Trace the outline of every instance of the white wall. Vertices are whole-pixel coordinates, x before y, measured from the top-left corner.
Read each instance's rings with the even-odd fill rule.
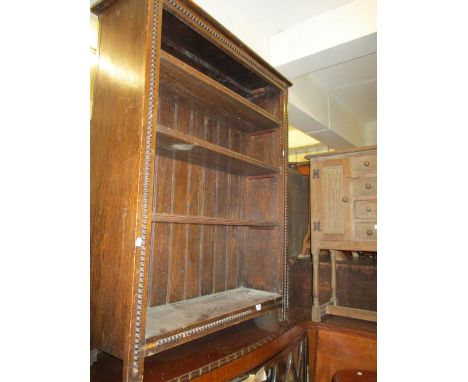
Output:
[[[311,18],[281,32],[271,36],[270,41],[270,59],[273,66],[278,67],[297,61],[357,39],[367,36],[375,34],[377,29],[376,22],[376,0],[356,0],[330,11]]]
[[[329,128],[346,140],[355,146],[364,146],[364,124],[357,118],[355,114],[342,105],[332,94],[329,94],[330,116]]]
[[[364,124],[364,144],[367,145],[376,145],[377,143],[377,121],[372,121]]]
[[[245,18],[239,10],[225,2],[221,2],[210,0],[194,0],[194,2],[202,8],[243,42],[263,58],[267,61],[269,61],[269,36],[261,31],[248,21]]]

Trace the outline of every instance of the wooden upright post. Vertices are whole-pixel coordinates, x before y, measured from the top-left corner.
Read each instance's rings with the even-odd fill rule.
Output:
[[[312,293],[313,297],[312,316],[312,321],[316,322],[320,322],[321,316],[320,312],[319,297],[319,249],[313,250],[312,254],[313,270],[313,274]]]

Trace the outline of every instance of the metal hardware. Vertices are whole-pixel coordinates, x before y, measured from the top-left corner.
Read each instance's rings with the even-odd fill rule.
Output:
[[[366,183],[365,188],[367,189],[371,189],[371,187],[372,187],[370,183]]]
[[[316,169],[312,170],[312,177],[313,179],[317,179],[320,178],[320,171],[319,169]]]
[[[342,200],[344,203],[348,202],[348,198],[347,197],[343,197]]]
[[[372,211],[371,207],[367,207],[366,210],[367,212],[371,212]]]
[[[316,222],[314,220],[313,225],[313,231],[320,231],[320,221]]]
[[[365,161],[364,163],[364,167],[365,165],[366,167],[370,165],[370,162],[369,161]]]
[[[367,230],[366,233],[368,236],[372,236],[373,233],[372,230]]]

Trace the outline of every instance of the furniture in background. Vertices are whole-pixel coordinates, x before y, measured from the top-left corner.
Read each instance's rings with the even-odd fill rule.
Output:
[[[308,235],[310,231],[309,224],[310,215],[309,212],[309,181],[308,177],[298,172],[297,169],[290,165],[288,169],[288,228],[288,249],[287,254],[289,258],[304,256],[310,257],[310,251],[304,250],[304,243],[308,242],[303,238]]]
[[[121,379],[125,382],[142,380],[148,357],[262,315],[274,309],[283,321],[287,318],[286,245],[287,133],[287,80],[212,18],[192,2],[176,0],[102,0],[91,9],[99,16],[100,32],[99,61],[94,90],[91,135],[91,347],[122,360]]]
[[[336,296],[341,306],[373,311],[377,311],[377,259],[373,256],[361,256],[357,259],[347,255],[347,260],[336,260]],[[296,307],[308,310],[310,315],[312,307],[312,263],[309,256],[308,258],[292,258],[288,259],[289,297],[288,299],[290,307]],[[328,301],[331,296],[331,265],[330,256],[328,255],[321,255],[319,259],[319,302],[322,304]]]
[[[368,370],[360,369],[343,369],[334,374],[332,382],[377,382],[377,372]]]
[[[250,374],[254,374],[263,368],[269,374],[271,382],[307,382],[308,349],[307,323],[308,315],[306,310],[291,308],[288,312],[288,319],[280,322],[280,309],[272,311],[264,315],[197,339],[145,358],[145,364],[142,376],[143,381],[160,382],[176,382],[194,380],[198,382],[207,381],[212,382],[235,381],[242,381]],[[99,353],[98,360],[91,368],[91,382],[120,382],[122,377],[123,361],[104,353]]]
[[[309,321],[308,326],[309,350],[309,369],[310,381],[315,382],[330,382],[335,374],[341,370],[350,369],[361,369],[375,372],[377,369],[377,340],[376,336],[377,326],[375,322],[359,320],[350,318],[330,315],[325,315],[319,323]]]
[[[309,156],[310,162],[311,249],[313,268],[313,293],[312,320],[318,322],[324,314],[331,314],[344,315],[355,318],[376,320],[376,312],[339,306],[336,293],[336,258],[341,255],[341,251],[351,251],[356,257],[360,251],[377,252],[377,146],[369,146],[345,151],[324,153]],[[331,261],[331,299],[322,305],[319,301],[319,256],[321,250],[329,250]]]

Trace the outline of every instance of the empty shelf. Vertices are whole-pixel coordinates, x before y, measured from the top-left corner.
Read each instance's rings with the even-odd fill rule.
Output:
[[[178,302],[170,304],[147,308],[146,329],[147,349],[156,347],[157,340],[162,338],[161,346],[172,342],[176,342],[188,337],[196,338],[196,335],[186,335],[192,329],[194,334],[218,330],[249,318],[255,315],[278,305],[281,300],[281,294],[240,287],[236,289],[226,291]]]
[[[188,95],[194,99],[198,99],[205,105],[212,105],[219,111],[224,114],[229,114],[235,117],[232,120],[233,127],[248,132],[267,130],[274,128],[278,128],[280,124],[280,120],[261,108],[247,100],[241,96],[164,51],[161,51],[161,67],[160,76],[161,90],[173,93],[181,96]]]
[[[179,160],[188,161],[211,168],[240,175],[250,176],[255,175],[269,175],[279,173],[280,169],[261,161],[236,152],[170,128],[161,125],[157,125],[156,130],[156,154],[172,157]]]

